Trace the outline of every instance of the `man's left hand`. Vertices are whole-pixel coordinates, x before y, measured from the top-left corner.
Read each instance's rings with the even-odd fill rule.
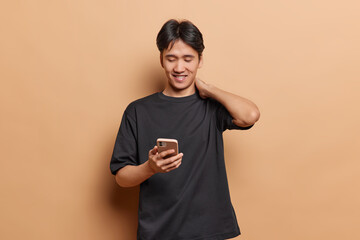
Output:
[[[198,78],[196,78],[195,83],[197,89],[198,89],[200,97],[204,99],[208,98],[209,97],[208,90],[209,85],[202,80]]]

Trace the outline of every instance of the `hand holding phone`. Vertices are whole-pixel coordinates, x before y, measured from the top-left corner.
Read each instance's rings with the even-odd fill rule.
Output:
[[[174,149],[174,152],[171,154],[167,155],[167,157],[169,157],[174,156],[178,154],[178,141],[175,139],[162,138],[158,138],[157,141],[158,152],[160,153],[165,151],[167,150]]]
[[[179,167],[181,164],[183,153],[178,153],[178,143],[176,139],[157,138],[157,145],[153,149],[149,151],[149,155],[148,164],[154,173],[163,172],[161,173],[169,172]]]

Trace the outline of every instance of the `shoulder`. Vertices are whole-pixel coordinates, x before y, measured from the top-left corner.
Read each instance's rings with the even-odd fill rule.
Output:
[[[155,93],[151,94],[142,98],[135,100],[128,104],[128,105],[125,110],[125,113],[132,115],[134,115],[136,111],[136,109],[146,106],[152,103],[157,100],[158,93]]]
[[[220,110],[218,109],[224,106],[219,102],[216,100],[212,98],[207,98],[205,99],[207,103],[207,104],[210,108],[216,110]]]

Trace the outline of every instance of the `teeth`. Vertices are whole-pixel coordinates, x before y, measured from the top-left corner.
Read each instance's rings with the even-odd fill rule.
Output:
[[[180,75],[175,75],[176,78],[180,80],[183,80],[185,77],[186,76]]]

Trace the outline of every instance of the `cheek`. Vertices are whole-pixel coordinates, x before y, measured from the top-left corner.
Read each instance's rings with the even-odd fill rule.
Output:
[[[188,71],[192,72],[196,72],[198,68],[198,65],[196,64],[197,65],[191,64],[187,66]]]
[[[172,69],[169,65],[164,65],[164,68],[165,72],[171,72],[171,68]]]
[[[164,61],[163,67],[166,72],[171,72],[173,69],[175,64],[167,62]]]

